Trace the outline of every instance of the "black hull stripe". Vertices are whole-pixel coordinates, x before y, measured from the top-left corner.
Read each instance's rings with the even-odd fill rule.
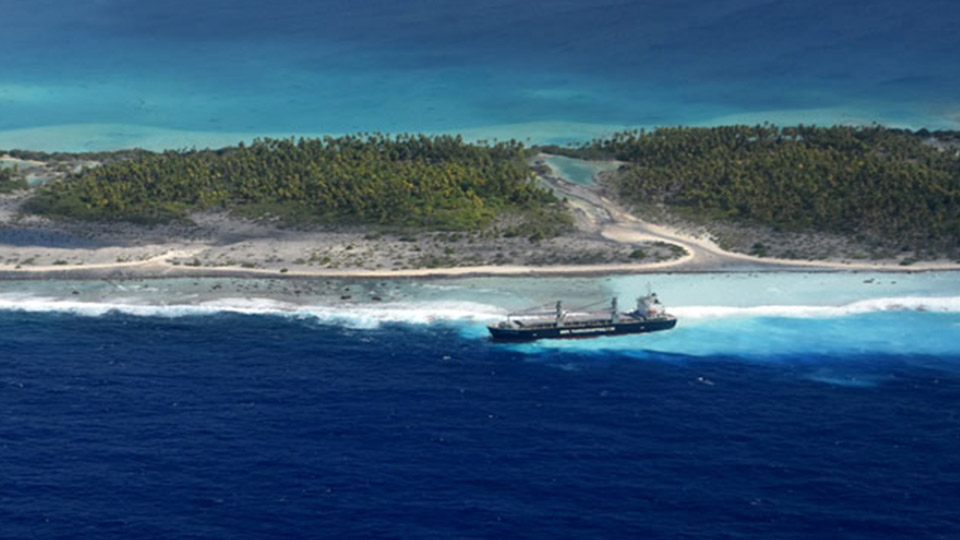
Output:
[[[675,327],[677,321],[673,319],[659,321],[647,321],[640,323],[626,323],[608,324],[592,327],[570,327],[529,329],[519,328],[501,328],[494,326],[489,326],[488,328],[494,341],[528,342],[543,339],[579,339],[612,335],[620,335],[652,332],[666,330]]]

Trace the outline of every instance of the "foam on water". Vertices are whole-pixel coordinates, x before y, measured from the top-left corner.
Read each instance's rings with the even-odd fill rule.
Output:
[[[205,316],[227,313],[236,314],[307,318],[330,324],[341,324],[354,328],[374,328],[384,323],[430,324],[439,322],[462,321],[483,321],[494,320],[505,315],[505,310],[492,306],[470,302],[452,301],[384,303],[376,304],[307,305],[266,298],[225,298],[202,301],[192,304],[152,304],[135,297],[89,302],[38,296],[5,294],[0,296],[0,310],[39,313],[45,312],[62,313],[88,317],[98,317],[113,313],[143,317],[163,317],[167,318]]]
[[[870,299],[839,306],[777,305],[743,307],[735,306],[686,306],[669,309],[678,316],[678,326],[671,331],[583,340],[548,340],[513,346],[519,351],[535,356],[556,351],[604,356],[610,353],[647,360],[681,361],[693,357],[734,357],[767,362],[783,358],[795,363],[825,357],[858,357],[864,355],[926,355],[960,358],[960,297],[903,297]]]
[[[668,332],[577,340],[547,340],[529,344],[504,346],[533,355],[553,351],[599,354],[610,352],[643,359],[727,355],[749,358],[793,357],[811,355],[905,354],[960,355],[960,297],[892,297],[861,300],[838,306],[793,305],[735,306],[683,306],[670,309],[680,319],[677,328]],[[151,303],[147,298],[132,296],[96,301],[83,301],[45,296],[8,293],[0,295],[0,310],[8,311],[65,313],[85,317],[100,317],[110,314],[170,318],[237,314],[292,318],[358,329],[375,329],[384,324],[397,323],[421,326],[435,324],[454,325],[463,338],[487,340],[486,324],[506,316],[507,308],[482,302],[462,300],[416,300],[376,303],[301,303],[261,297],[227,297],[172,304]]]
[[[882,311],[960,312],[960,297],[903,297],[899,298],[877,298],[853,302],[845,305],[835,306],[789,305],[767,305],[743,307],[727,306],[685,306],[673,308],[669,311],[686,320],[737,317],[774,317],[797,318],[828,318]]]
[[[0,295],[0,310],[38,312],[68,312],[86,316],[99,316],[114,310],[131,315],[171,317],[214,314],[219,312],[264,315],[309,314],[326,318],[335,318],[342,314],[347,318],[354,317],[373,320],[422,324],[440,320],[486,321],[506,316],[506,308],[477,302],[452,300],[423,302],[371,303],[342,303],[335,305],[317,305],[301,304],[269,298],[247,297],[210,299],[194,303],[158,304],[144,298],[120,297],[106,301],[82,301],[26,294],[7,293]],[[773,317],[788,318],[832,318],[876,312],[897,311],[960,313],[960,297],[896,297],[868,299],[838,306],[794,305],[727,306],[679,306],[668,309],[686,324],[697,324],[710,319]],[[158,289],[148,287],[137,292]],[[121,285],[118,290],[127,291]]]

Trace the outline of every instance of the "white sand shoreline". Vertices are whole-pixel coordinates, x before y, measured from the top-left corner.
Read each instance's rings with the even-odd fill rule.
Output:
[[[778,272],[869,272],[910,273],[960,271],[960,265],[949,263],[919,263],[908,267],[869,263],[847,263],[812,261],[770,260],[732,253],[724,265],[698,264],[693,252],[674,260],[642,264],[551,265],[547,266],[515,265],[494,266],[490,265],[389,270],[349,269],[318,269],[280,270],[268,268],[244,268],[239,266],[195,267],[172,264],[175,259],[192,256],[193,251],[177,249],[144,260],[110,263],[95,263],[69,267],[54,265],[15,268],[8,265],[0,265],[0,280],[101,279],[136,278],[140,279],[189,277],[194,278],[264,278],[303,279],[322,278],[353,279],[423,279],[479,277],[586,276],[622,274],[673,273],[705,274],[739,272],[761,273]]]

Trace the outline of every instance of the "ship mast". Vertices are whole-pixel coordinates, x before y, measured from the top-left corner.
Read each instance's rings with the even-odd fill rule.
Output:
[[[556,307],[556,325],[558,328],[563,327],[564,323],[563,319],[563,315],[562,302],[557,300]]]
[[[611,321],[614,325],[620,322],[619,317],[618,305],[618,301],[617,297],[613,297],[611,304]]]

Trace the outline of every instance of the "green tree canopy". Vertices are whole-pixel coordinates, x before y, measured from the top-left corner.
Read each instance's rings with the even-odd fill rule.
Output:
[[[186,217],[192,211],[226,209],[248,216],[276,215],[293,222],[352,222],[435,228],[468,229],[484,226],[500,212],[549,208],[554,215],[565,212],[550,192],[537,186],[524,162],[523,145],[513,141],[489,145],[466,144],[459,136],[402,135],[393,137],[376,134],[317,139],[266,139],[219,150],[168,151],[159,154],[135,152],[128,158],[90,169],[41,189],[25,206],[25,210],[54,217],[95,220],[162,221]]]
[[[789,229],[861,234],[908,244],[956,253],[960,235],[960,155],[954,133],[929,134],[879,127],[830,127],[757,125],[704,128],[662,128],[651,131],[627,131],[562,152],[568,155],[604,156],[626,161],[611,183],[613,194],[631,204],[661,203],[714,218],[771,225]]]

